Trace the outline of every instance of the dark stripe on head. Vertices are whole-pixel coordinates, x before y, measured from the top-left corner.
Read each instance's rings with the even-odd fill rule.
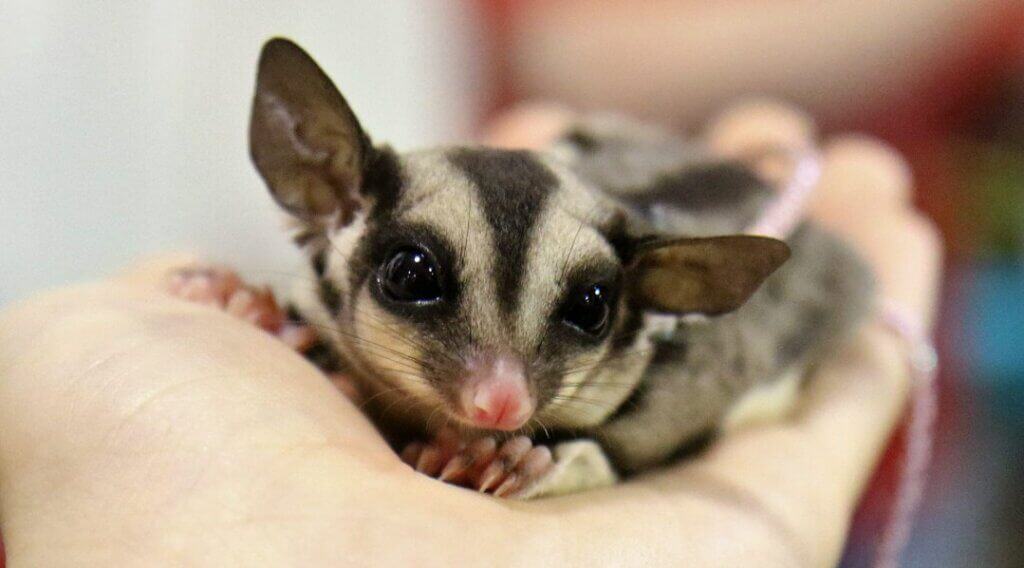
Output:
[[[311,262],[312,266],[318,278],[323,278],[326,270],[326,250],[320,250],[312,255]]]
[[[321,278],[319,282],[318,291],[321,301],[331,314],[336,316],[340,312],[341,306],[341,294],[337,287],[332,282],[325,278]]]
[[[371,216],[376,219],[385,218],[393,211],[399,199],[403,186],[403,174],[397,154],[388,146],[382,146],[375,149],[367,161],[364,171],[362,183],[362,193],[375,199]]]
[[[558,183],[556,176],[530,152],[489,149],[465,149],[455,150],[450,156],[451,162],[461,170],[476,187],[486,219],[493,229],[495,252],[494,267],[498,305],[507,316],[517,308],[520,287],[532,230],[547,198]]]
[[[752,200],[763,198],[771,193],[771,189],[748,168],[736,163],[724,162],[687,168],[672,174],[661,176],[647,189],[630,196],[630,200],[638,205],[670,205],[688,211],[707,211],[739,206]]]

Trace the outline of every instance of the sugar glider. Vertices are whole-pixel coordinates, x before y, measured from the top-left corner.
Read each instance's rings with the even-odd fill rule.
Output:
[[[286,39],[267,42],[260,57],[249,133],[251,158],[274,198],[291,218],[316,291],[296,299],[296,314],[320,331],[317,359],[358,379],[367,411],[394,444],[431,440],[442,429],[455,439],[445,457],[443,445],[413,445],[412,460],[430,473],[505,495],[534,495],[554,448],[555,462],[574,459],[564,448],[589,448],[572,488],[604,483],[664,464],[772,399],[777,410],[793,399],[803,373],[859,322],[872,300],[872,280],[864,265],[843,243],[807,222],[785,241],[742,234],[774,196],[771,187],[744,164],[716,157],[698,145],[667,131],[615,117],[589,117],[569,127],[554,145],[541,151],[449,146],[400,153],[371,139],[331,80],[302,49]]]

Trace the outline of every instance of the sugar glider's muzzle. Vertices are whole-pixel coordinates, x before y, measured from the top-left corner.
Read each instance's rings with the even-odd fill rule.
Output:
[[[525,366],[521,357],[509,354],[497,354],[484,352],[467,358],[466,372],[459,387],[459,409],[463,419],[479,428],[510,431],[516,430],[523,426],[533,415],[535,405],[528,388]]]

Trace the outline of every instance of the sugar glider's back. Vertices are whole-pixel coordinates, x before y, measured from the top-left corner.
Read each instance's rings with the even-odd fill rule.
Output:
[[[640,385],[618,410],[592,433],[623,473],[635,472],[659,464],[728,427],[785,413],[795,400],[806,371],[853,331],[872,307],[874,289],[872,275],[858,256],[841,240],[810,222],[804,222],[787,239],[793,256],[737,311],[716,317],[675,319],[667,332],[653,342],[654,358]],[[752,224],[774,197],[774,190],[744,164],[715,157],[702,147],[666,131],[614,116],[591,116],[570,127],[554,148],[579,176],[628,205],[638,224],[647,224],[652,232],[685,236],[709,236],[741,233]]]

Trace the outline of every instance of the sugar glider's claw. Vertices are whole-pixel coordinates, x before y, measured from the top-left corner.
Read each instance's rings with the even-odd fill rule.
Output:
[[[467,443],[458,437],[458,433],[454,431],[438,433],[433,442],[425,444],[416,443],[408,445],[401,453],[402,460],[419,471],[443,481],[464,486],[500,497],[512,497],[530,487],[549,470],[553,462],[550,450],[545,447],[535,447],[529,438],[521,436],[500,443],[490,436],[479,438]]]
[[[477,490],[482,493],[487,492],[503,476],[503,472],[499,468],[493,467],[488,467],[484,472],[477,484]]]
[[[456,480],[463,475],[471,464],[468,457],[463,455],[456,455],[443,467],[438,477],[439,481],[451,482]]]
[[[232,271],[225,268],[224,267],[191,267],[180,270],[171,275],[168,284],[169,291],[176,296],[199,303],[215,305],[223,308],[233,294],[243,286],[241,279]]]
[[[418,462],[420,456],[424,448],[424,444],[417,442],[407,444],[400,454],[400,459],[408,465],[415,468]]]
[[[441,451],[438,447],[432,446],[426,446],[420,454],[415,466],[416,470],[429,476],[436,476],[441,468],[443,459]]]
[[[505,497],[512,493],[516,489],[518,488],[520,480],[518,475],[514,472],[509,474],[501,484],[494,490],[493,494],[497,497]]]
[[[517,479],[516,485],[500,495],[496,490],[495,494],[504,497],[515,497],[529,489],[546,475],[554,465],[553,457],[550,449],[545,446],[538,446],[533,448],[523,457],[514,473],[509,476]]]
[[[515,497],[531,487],[545,475],[554,464],[550,449],[544,446],[540,446],[531,448],[522,458],[512,472],[508,474],[504,481],[494,490],[493,495],[500,497]]]
[[[493,487],[499,487],[509,474],[513,472],[519,463],[532,447],[532,441],[524,436],[519,436],[508,441],[503,444],[492,461],[482,472],[477,483],[477,490],[484,493]]]

